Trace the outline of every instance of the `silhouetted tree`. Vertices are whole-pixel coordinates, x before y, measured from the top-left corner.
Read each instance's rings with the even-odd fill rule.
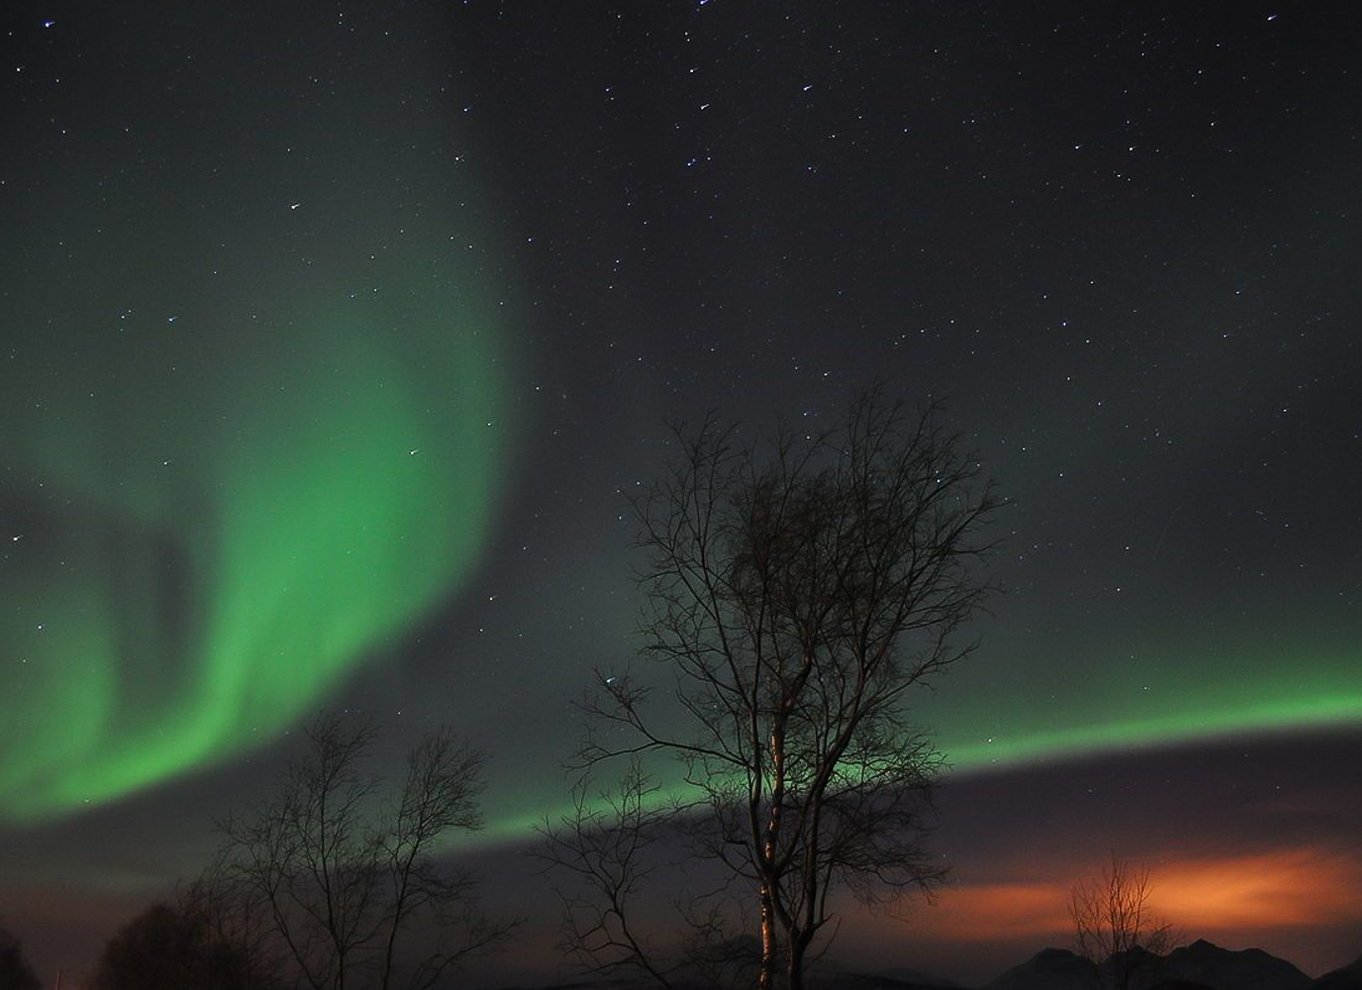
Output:
[[[635,502],[647,562],[643,652],[671,669],[676,710],[651,711],[647,687],[627,674],[599,675],[599,691],[588,704],[595,727],[579,759],[588,772],[619,756],[632,759],[621,804],[588,808],[549,826],[548,859],[585,880],[567,908],[579,922],[576,950],[607,966],[630,961],[658,975],[626,918],[643,842],[628,836],[675,819],[652,810],[637,761],[659,753],[677,758],[692,795],[676,806],[699,850],[716,858],[751,892],[760,942],[759,987],[800,987],[810,951],[835,915],[829,895],[839,885],[872,906],[933,885],[943,872],[923,848],[924,813],[940,758],[905,710],[910,689],[927,684],[974,648],[955,637],[988,590],[968,566],[986,548],[980,530],[998,502],[954,437],[938,429],[930,412],[914,418],[872,393],[856,401],[842,429],[815,437],[780,433],[767,448],[743,447],[738,431],[707,420],[696,434],[677,432],[678,456],[666,477]]]
[[[270,914],[239,877],[234,877],[219,856],[204,872],[181,891],[176,903],[183,913],[202,920],[211,938],[251,963],[248,971],[263,985],[275,985],[274,977],[264,978],[265,974],[282,974],[287,968],[274,938]]]
[[[195,990],[274,990],[278,985],[242,947],[217,937],[208,915],[190,900],[171,904],[162,902],[152,905],[122,928],[104,948],[93,981],[93,990],[144,990],[155,987],[191,988]]]
[[[1078,954],[1092,961],[1105,981],[1115,990],[1130,990],[1135,974],[1154,965],[1171,948],[1174,939],[1173,930],[1167,922],[1155,916],[1149,907],[1151,889],[1149,869],[1134,866],[1114,853],[1099,877],[1081,881],[1071,888],[1069,903],[1070,915],[1075,927],[1075,942]]]
[[[39,990],[41,985],[24,955],[20,941],[10,932],[0,928],[0,990]]]
[[[482,786],[483,755],[445,730],[426,737],[409,753],[406,776],[398,792],[385,802],[377,781],[362,774],[362,765],[373,740],[373,729],[365,723],[329,715],[318,719],[308,730],[310,751],[287,772],[275,796],[248,819],[232,819],[221,825],[227,841],[212,884],[235,902],[239,914],[263,919],[263,931],[303,984],[318,990],[361,986],[427,988],[465,957],[497,944],[513,925],[492,922],[475,909],[473,876],[441,864],[434,858],[437,843],[455,831],[475,831],[483,825],[475,803]]]

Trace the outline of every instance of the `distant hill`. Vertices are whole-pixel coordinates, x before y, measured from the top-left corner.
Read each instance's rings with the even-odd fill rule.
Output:
[[[934,988],[943,988],[943,990],[960,990],[960,985],[954,981],[931,974],[908,968],[895,968],[876,972],[876,976],[896,980],[900,982],[921,987]]]
[[[1097,990],[1099,984],[1097,967],[1090,961],[1066,949],[1050,948],[1041,951],[1024,962],[1008,970],[987,984],[984,990]]]
[[[1160,972],[1162,978],[1199,984],[1218,990],[1305,990],[1313,981],[1293,964],[1255,948],[1236,951],[1224,949],[1204,940],[1197,941],[1176,949],[1164,959]]]
[[[1362,956],[1349,965],[1325,974],[1311,984],[1310,990],[1362,990]]]
[[[1352,967],[1338,971],[1340,983],[1322,988],[1313,988],[1309,977],[1292,964],[1258,949],[1226,950],[1203,939],[1161,957],[1136,949],[1139,958],[1133,970],[1133,990],[1362,990],[1355,981],[1361,973]],[[1045,950],[1007,971],[986,985],[984,990],[1100,990],[1107,982],[1100,979],[1099,967],[1068,950],[1051,948]]]
[[[864,974],[845,972],[822,972],[809,981],[809,985],[816,990],[939,990],[941,984],[928,984],[897,979],[884,973]]]
[[[1181,979],[1169,979],[1159,981],[1151,986],[1150,990],[1213,990],[1207,985]]]
[[[1292,963],[1258,949],[1228,950],[1200,939],[1161,957],[1139,951],[1139,963],[1131,990],[1362,990],[1362,958],[1313,981]],[[1047,948],[988,982],[981,990],[1102,990],[1105,985],[1098,966],[1066,949]],[[854,973],[846,963],[827,960],[809,975],[812,990],[961,990],[958,984],[910,969],[894,969],[871,973]],[[579,982],[567,982],[539,990],[653,990],[647,982],[584,979]]]

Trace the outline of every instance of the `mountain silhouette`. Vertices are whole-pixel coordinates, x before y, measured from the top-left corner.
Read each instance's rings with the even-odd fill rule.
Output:
[[[1362,957],[1358,957],[1353,963],[1325,974],[1311,984],[1310,990],[1362,990]]]
[[[1112,984],[1112,972],[1130,973],[1130,990],[1362,990],[1357,981],[1362,975],[1362,961],[1328,976],[1339,981],[1323,988],[1312,987],[1312,980],[1294,965],[1259,949],[1228,950],[1201,939],[1161,957],[1138,948],[1109,960],[1101,967],[1067,949],[1047,948],[986,984],[983,990],[1099,990]]]
[[[1198,940],[1188,945],[1175,949],[1164,959],[1159,974],[1165,980],[1180,980],[1203,985],[1218,990],[1305,990],[1312,982],[1308,976],[1291,963],[1258,949],[1227,950],[1205,940]]]
[[[1046,948],[985,984],[980,990],[1109,990],[1112,973],[1124,966],[1131,975],[1130,990],[1362,990],[1362,958],[1313,980],[1291,963],[1259,949],[1227,950],[1201,939],[1161,957],[1138,948],[1100,967],[1067,949]],[[958,984],[914,970],[903,969],[883,970],[874,974],[853,972],[844,962],[823,961],[809,985],[825,990],[961,990]],[[543,990],[656,990],[646,981],[583,978],[578,982],[561,983]],[[703,984],[681,980],[681,985],[699,989]]]
[[[1046,948],[1024,962],[1008,970],[987,984],[983,990],[1097,990],[1099,983],[1098,968],[1090,961],[1066,949]]]

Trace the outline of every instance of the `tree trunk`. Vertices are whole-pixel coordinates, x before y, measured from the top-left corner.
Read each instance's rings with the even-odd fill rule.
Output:
[[[773,891],[768,882],[763,881],[759,889],[760,907],[761,956],[758,978],[758,990],[775,990],[775,980],[778,948],[774,898]]]
[[[788,990],[803,990],[803,970],[805,954],[808,945],[802,938],[792,937],[789,948],[788,969],[787,979],[788,983]]]

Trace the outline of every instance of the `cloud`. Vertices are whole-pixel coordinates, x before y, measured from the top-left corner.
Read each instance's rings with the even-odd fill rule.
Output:
[[[934,906],[920,913],[918,931],[931,931],[936,936],[958,941],[990,941],[1023,937],[1040,939],[1041,943],[1055,932],[1065,930],[1069,924],[1066,904],[1067,888],[1054,884],[1028,883],[975,883],[951,888],[944,892]]]
[[[1207,938],[1231,948],[1273,940],[1284,929],[1323,929],[1362,919],[1357,893],[1362,887],[1362,856],[1323,846],[1287,846],[1232,856],[1177,855],[1150,864],[1151,912],[1171,923],[1181,939]],[[1047,945],[1068,945],[1072,940],[1072,922],[1068,913],[1068,896],[1075,880],[1100,875],[1104,862],[1064,863],[1048,858],[1042,865],[1054,878],[984,876],[949,886],[932,905],[915,908],[908,923],[884,918],[864,921],[887,937],[910,930],[916,939],[977,946],[986,943],[1028,944],[1035,950]]]
[[[1151,872],[1151,906],[1185,931],[1259,931],[1287,927],[1334,924],[1347,919],[1362,919],[1362,906],[1356,894],[1362,887],[1362,858],[1320,846],[1283,847],[1241,856],[1181,860],[1158,864]]]

